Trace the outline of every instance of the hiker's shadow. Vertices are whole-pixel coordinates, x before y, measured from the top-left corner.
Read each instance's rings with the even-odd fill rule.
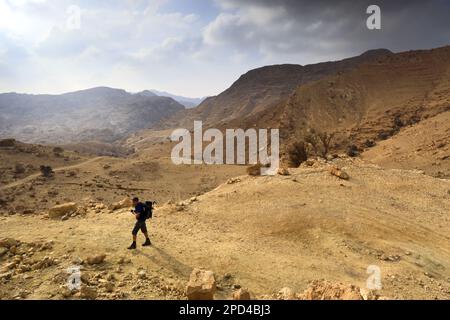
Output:
[[[153,255],[143,251],[139,250],[138,253],[145,257],[156,265],[158,265],[170,270],[177,274],[185,276],[189,276],[192,270],[192,268],[176,259],[176,258],[169,254],[163,249],[159,248],[155,246],[152,246],[152,251],[157,253],[159,255]]]

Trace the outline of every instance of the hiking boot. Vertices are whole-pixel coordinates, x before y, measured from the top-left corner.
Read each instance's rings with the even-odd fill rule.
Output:
[[[136,244],[134,241],[133,243],[129,248],[128,246],[128,250],[132,250],[136,249]]]
[[[150,239],[147,239],[143,245],[144,247],[149,246],[151,246],[152,245]]]

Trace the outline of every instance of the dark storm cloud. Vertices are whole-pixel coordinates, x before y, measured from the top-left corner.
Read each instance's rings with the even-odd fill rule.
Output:
[[[266,54],[286,54],[298,52],[312,56],[316,54],[321,55],[334,50],[338,55],[352,54],[369,49],[382,47],[397,51],[422,48],[431,48],[449,44],[450,36],[450,1],[437,0],[425,1],[414,0],[408,1],[364,1],[336,0],[332,1],[272,0],[217,0],[222,7],[230,12],[230,16],[219,16],[207,31],[206,35],[211,40],[233,43],[238,47],[250,49],[257,47]],[[366,10],[372,3],[381,7],[382,30],[368,30],[366,26],[367,15]]]

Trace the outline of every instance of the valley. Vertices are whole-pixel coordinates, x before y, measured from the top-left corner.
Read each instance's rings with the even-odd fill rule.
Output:
[[[213,272],[215,299],[236,299],[242,297],[265,300],[324,299],[450,299],[450,46],[437,49],[395,53],[382,49],[344,60],[307,66],[281,65],[263,67],[244,74],[228,89],[216,97],[209,97],[196,108],[186,109],[173,99],[106,88],[88,90],[61,97],[33,97],[52,100],[51,113],[40,113],[45,104],[23,107],[0,104],[0,162],[0,299],[98,299],[113,300],[136,299],[187,299],[188,280],[199,269]],[[176,143],[169,138],[176,128],[192,129],[193,121],[203,121],[204,129],[280,129],[281,163],[279,173],[271,177],[253,174],[250,162],[237,165],[174,165],[171,153]],[[140,247],[143,237],[139,235],[138,250],[128,251],[133,224],[130,197],[157,201],[153,219],[148,222],[153,247]],[[68,290],[68,270],[74,266],[80,269],[81,289]],[[321,132],[332,138],[329,148],[322,155],[315,144]],[[367,286],[371,270],[380,270],[381,289],[371,289]],[[296,166],[288,162],[294,155],[300,159]],[[294,143],[305,148],[292,149]]]

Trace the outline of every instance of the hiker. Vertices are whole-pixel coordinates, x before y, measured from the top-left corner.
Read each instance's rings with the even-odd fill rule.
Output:
[[[148,208],[146,204],[141,203],[138,198],[133,198],[133,206],[136,208],[132,212],[135,216],[137,221],[134,228],[132,232],[133,237],[133,241],[132,245],[127,249],[131,250],[136,249],[137,235],[140,229],[147,239],[143,245],[144,247],[151,246],[151,242],[147,230],[146,221],[149,217],[150,212],[151,208]]]

